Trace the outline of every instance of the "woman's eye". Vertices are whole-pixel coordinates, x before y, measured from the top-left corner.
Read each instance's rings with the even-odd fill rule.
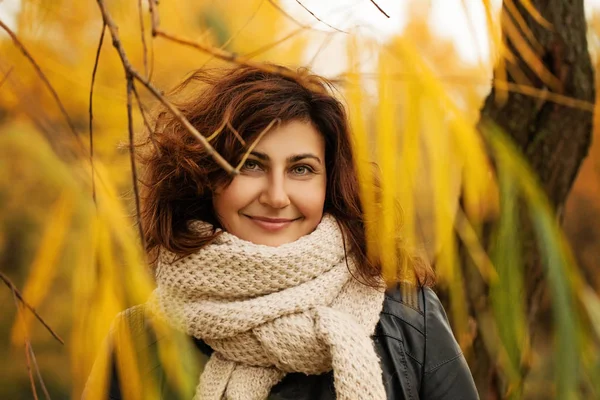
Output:
[[[308,166],[303,165],[301,166],[297,166],[292,169],[293,173],[297,175],[306,175],[311,173],[314,171]]]
[[[253,171],[261,169],[259,163],[253,160],[246,160],[243,165],[242,169],[249,171]]]

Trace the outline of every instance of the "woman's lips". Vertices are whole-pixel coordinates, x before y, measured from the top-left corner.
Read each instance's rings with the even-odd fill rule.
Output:
[[[277,231],[282,229],[288,226],[293,222],[298,219],[286,219],[268,218],[260,217],[246,216],[251,220],[257,225],[262,228],[268,231]]]

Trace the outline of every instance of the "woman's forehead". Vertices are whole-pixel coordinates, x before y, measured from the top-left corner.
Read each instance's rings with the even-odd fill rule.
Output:
[[[274,127],[273,129],[265,134],[254,148],[254,153],[257,153],[270,160],[286,160],[291,157],[298,155],[306,155],[311,154],[323,160],[325,152],[325,143],[323,137],[313,125],[309,122],[300,121],[294,120]]]

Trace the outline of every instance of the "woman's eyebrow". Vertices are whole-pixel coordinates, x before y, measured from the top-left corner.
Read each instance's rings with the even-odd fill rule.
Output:
[[[306,158],[310,158],[315,160],[320,164],[322,163],[321,162],[320,158],[313,154],[309,153],[304,153],[300,154],[288,157],[287,160],[288,163],[293,163],[301,160]]]
[[[311,153],[303,153],[291,156],[286,159],[287,163],[294,163],[306,158],[310,158],[316,160],[320,164],[322,163],[319,157]],[[250,154],[263,161],[270,161],[270,157],[266,154],[261,152],[256,151],[252,151]]]
[[[259,159],[265,161],[269,161],[270,159],[268,155],[267,154],[256,151],[253,151],[249,154]]]

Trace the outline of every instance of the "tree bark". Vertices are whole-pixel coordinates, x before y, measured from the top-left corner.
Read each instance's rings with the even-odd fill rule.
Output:
[[[528,160],[555,210],[558,218],[581,165],[591,145],[593,114],[588,110],[564,106],[538,98],[510,92],[505,103],[496,102],[497,89],[494,85],[481,110],[480,127],[489,120],[509,134]],[[554,88],[547,87],[540,78],[528,65],[514,42],[503,32],[503,39],[507,47],[516,57],[516,65],[536,88],[593,103],[595,98],[594,74],[588,50],[583,0],[531,0],[532,4],[553,27],[548,29],[537,22],[528,11],[523,8],[520,1],[512,1],[540,46],[538,56],[545,66],[559,81]],[[523,249],[525,274],[526,303],[531,333],[545,287],[544,276],[531,226],[524,225]],[[467,354],[482,399],[504,398],[506,394],[502,376],[497,369],[497,363],[486,350],[480,334],[476,334],[471,350]],[[488,288],[464,256],[462,266],[471,312],[481,318],[489,308]],[[503,18],[509,18],[517,25],[507,11],[507,0],[503,5]],[[516,81],[508,74],[508,82]],[[497,70],[493,77],[500,79]],[[480,321],[478,331],[482,330]],[[524,41],[526,36],[521,32]]]

